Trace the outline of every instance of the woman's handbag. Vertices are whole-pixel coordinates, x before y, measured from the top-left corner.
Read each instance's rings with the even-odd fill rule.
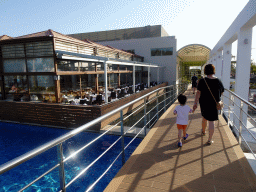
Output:
[[[222,109],[224,104],[223,105],[223,101],[221,101],[217,102],[212,93],[205,79],[204,77],[204,79],[206,84],[210,92],[216,103],[216,106],[217,110],[221,110]]]

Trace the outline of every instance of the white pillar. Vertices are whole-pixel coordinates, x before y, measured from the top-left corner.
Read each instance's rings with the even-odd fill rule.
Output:
[[[104,74],[105,88],[105,103],[108,103],[108,94],[107,93],[108,89],[107,76],[107,64],[105,60],[103,64],[104,64]]]
[[[135,94],[135,65],[133,65],[133,91]]]
[[[217,67],[216,72],[216,76],[220,79],[222,79],[221,75],[222,73],[222,50],[220,53],[219,51],[216,57],[216,65]]]
[[[251,53],[252,37],[252,28],[248,28],[250,29],[239,30],[241,31],[238,33],[237,50],[237,57],[236,70],[235,91],[237,95],[244,99],[248,101],[249,88],[250,76]],[[243,117],[243,122],[246,127],[247,124],[247,118],[244,114]],[[239,118],[240,113],[239,109],[236,108],[235,113]],[[247,105],[244,105],[243,110],[247,113],[248,109]],[[236,104],[240,104],[240,102],[236,100]],[[236,121],[236,125],[240,124]]]
[[[150,67],[148,67],[148,85],[150,85]]]
[[[217,70],[218,65],[217,67],[217,61],[216,56],[215,54],[212,60],[212,63],[215,67],[215,74]]]
[[[224,88],[228,89],[229,91],[230,85],[230,80],[231,62],[231,52],[232,44],[225,44],[223,48],[223,72],[222,81]],[[223,102],[225,103],[224,107],[224,111],[226,111],[229,109],[226,107],[229,105],[229,101],[228,96],[229,98],[229,94],[228,92],[224,92]],[[226,104],[227,106],[225,106]]]

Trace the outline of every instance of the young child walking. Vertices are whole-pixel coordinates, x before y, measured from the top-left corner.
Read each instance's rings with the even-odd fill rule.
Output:
[[[176,124],[177,124],[178,132],[178,147],[182,147],[182,131],[183,133],[183,138],[185,141],[188,137],[188,133],[187,135],[186,130],[188,123],[188,117],[189,113],[191,113],[194,111],[187,105],[185,105],[187,100],[187,97],[185,95],[181,94],[178,97],[178,102],[181,104],[177,106],[176,107],[174,111],[174,115],[178,114],[177,115]]]

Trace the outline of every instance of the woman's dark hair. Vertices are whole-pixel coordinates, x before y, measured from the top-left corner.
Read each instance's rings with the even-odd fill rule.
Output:
[[[212,64],[207,64],[204,69],[205,76],[206,75],[210,75],[215,74],[215,66]]]
[[[186,103],[187,99],[187,97],[185,95],[181,94],[178,96],[178,100],[181,105],[184,105]]]

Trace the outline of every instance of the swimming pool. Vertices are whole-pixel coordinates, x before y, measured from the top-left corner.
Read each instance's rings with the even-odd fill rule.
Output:
[[[49,141],[70,131],[68,130],[52,128],[8,123],[0,122],[0,152],[1,156],[0,161],[0,165],[31,150]],[[20,189],[40,175],[57,164],[57,147],[55,147],[1,175],[0,176],[0,192],[13,192]],[[65,163],[65,179],[67,183],[73,179],[78,173],[95,159],[115,141],[119,137],[114,135],[104,135],[100,139],[73,158]],[[120,141],[109,151],[92,167],[69,187],[66,189],[69,191],[83,192],[102,174],[121,151],[121,143]],[[50,192],[59,191],[59,171],[58,168],[38,181],[29,188],[24,191],[28,192]],[[97,137],[100,134],[89,132],[83,132],[63,143],[64,156],[66,157],[74,151]],[[122,166],[121,156],[109,171],[92,190],[93,191],[98,192],[103,191]],[[127,160],[142,140],[140,139],[135,139],[129,147],[125,151],[125,159]],[[133,138],[125,137],[125,146]]]

